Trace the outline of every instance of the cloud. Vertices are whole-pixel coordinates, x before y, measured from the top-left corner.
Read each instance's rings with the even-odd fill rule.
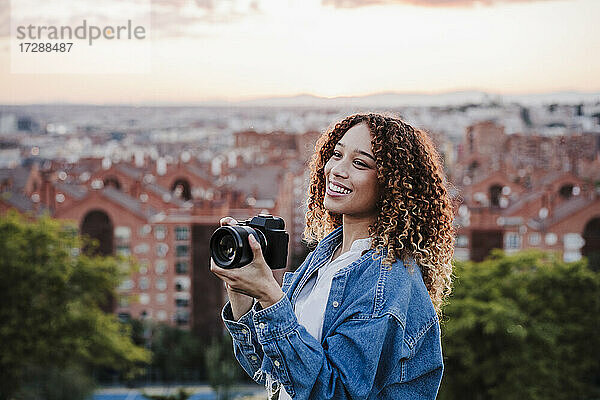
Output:
[[[545,1],[554,1],[552,0],[323,0],[322,4],[326,6],[332,6],[336,8],[355,8],[376,5],[383,5],[404,4],[427,7],[468,7],[478,5],[492,6],[497,4],[508,3],[521,3]]]
[[[261,13],[261,8],[258,0],[152,0],[152,29],[158,38],[177,37],[189,37],[202,36],[203,29],[215,24],[226,24],[235,22],[247,17]]]
[[[151,19],[153,36],[158,39],[170,37],[187,37],[201,35],[198,28],[207,27],[213,24],[225,24],[235,22],[247,17],[261,13],[260,0],[151,0]],[[30,7],[39,12],[44,22],[71,24],[81,22],[81,17],[92,13],[97,17],[104,17],[103,20],[109,21],[124,15],[133,15],[140,4],[148,4],[146,0],[101,0],[102,6],[98,6],[98,0],[79,0],[73,8],[69,11],[70,15],[60,15],[60,20],[55,20],[50,17],[43,7]],[[0,0],[0,39],[10,36],[10,0]],[[26,6],[25,3],[39,0],[19,0],[24,4],[20,6]]]

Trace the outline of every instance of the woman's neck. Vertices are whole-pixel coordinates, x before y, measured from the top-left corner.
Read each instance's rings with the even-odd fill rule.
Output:
[[[373,222],[373,218],[363,218],[357,219],[344,215],[343,216],[343,237],[341,246],[339,248],[339,254],[345,253],[346,251],[350,250],[353,242],[358,239],[369,238],[369,227]]]

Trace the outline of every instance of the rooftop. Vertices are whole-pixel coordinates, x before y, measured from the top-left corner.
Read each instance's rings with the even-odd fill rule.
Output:
[[[138,200],[114,188],[110,187],[105,187],[102,191],[102,195],[126,208],[133,213],[145,219],[149,219],[153,216],[158,213],[158,211],[149,206],[142,203]]]

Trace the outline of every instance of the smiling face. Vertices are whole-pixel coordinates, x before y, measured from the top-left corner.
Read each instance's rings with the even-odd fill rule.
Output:
[[[333,213],[341,214],[347,217],[362,219],[372,219],[377,215],[376,205],[378,198],[378,188],[376,164],[371,145],[371,134],[366,124],[362,123],[351,127],[336,145],[332,156],[326,164],[324,169],[326,181],[326,191],[323,204],[326,209]]]

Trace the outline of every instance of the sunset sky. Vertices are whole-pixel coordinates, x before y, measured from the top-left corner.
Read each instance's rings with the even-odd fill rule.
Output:
[[[534,93],[564,90],[600,91],[600,0],[487,0],[483,1],[455,0],[153,0],[151,6],[151,65],[146,73],[116,74],[30,74],[10,73],[10,0],[0,1],[0,104],[15,104],[58,102],[94,103],[191,102],[210,100],[236,100],[272,96],[290,96],[304,93],[327,97],[361,95],[383,92],[435,93],[456,90],[482,90],[497,93]],[[70,3],[81,5],[79,12],[85,13],[85,5],[109,11],[105,17],[111,20],[133,18],[137,5],[150,0],[78,0]],[[54,0],[12,0],[29,2],[42,15],[47,15]],[[98,45],[103,61],[111,64],[111,52]]]

